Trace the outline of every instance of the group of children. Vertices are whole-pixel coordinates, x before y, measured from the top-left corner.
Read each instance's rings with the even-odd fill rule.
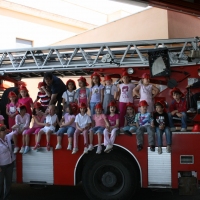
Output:
[[[48,105],[51,95],[44,82],[38,84],[39,91],[36,100],[33,102],[29,95],[27,88],[24,86],[20,86],[19,91],[19,99],[14,92],[10,92],[8,96],[10,102],[6,105],[6,112],[8,116],[10,130],[12,130],[14,143],[15,144],[14,153],[19,151],[17,135],[22,132],[22,146],[19,153],[27,153],[30,149],[29,144],[30,138],[30,134],[35,134],[35,140],[36,144],[33,149],[39,151],[40,149],[40,142],[42,134],[46,133],[47,146],[47,150],[50,151],[50,137],[52,133],[57,133],[57,141],[56,150],[61,149],[62,137],[65,133],[68,135],[68,145],[67,150],[71,150],[74,155],[78,150],[78,137],[81,132],[84,138],[84,153],[94,150],[93,143],[93,135],[97,133],[98,141],[97,154],[102,153],[102,135],[104,135],[105,152],[111,152],[116,137],[120,132],[130,135],[135,132],[137,140],[137,151],[143,150],[143,136],[144,132],[148,132],[148,140],[151,151],[155,151],[155,132],[157,136],[158,154],[162,154],[162,136],[164,132],[166,136],[167,146],[166,151],[171,153],[171,144],[172,136],[171,132],[175,130],[173,119],[174,116],[181,118],[182,126],[181,131],[186,131],[186,102],[183,98],[183,94],[178,88],[174,88],[170,93],[174,99],[169,108],[169,113],[166,112],[166,106],[164,102],[160,101],[154,103],[154,97],[160,92],[154,85],[150,84],[150,76],[146,72],[142,75],[141,80],[137,86],[132,83],[128,74],[124,71],[122,78],[123,83],[118,87],[112,83],[112,79],[109,75],[104,77],[105,86],[101,84],[101,79],[99,74],[95,73],[91,75],[92,84],[91,89],[87,88],[88,84],[84,76],[78,79],[79,88],[77,91],[75,81],[69,79],[66,84],[66,92],[63,93],[63,117],[60,121],[56,114],[56,109],[55,105]],[[140,97],[138,113],[135,116],[135,107],[133,103],[133,96]],[[33,118],[33,123],[32,128],[29,127],[31,118]],[[91,116],[88,115],[88,106],[90,109]],[[119,98],[119,105],[115,102]],[[56,132],[56,126],[60,128]],[[40,104],[38,101],[40,98]]]

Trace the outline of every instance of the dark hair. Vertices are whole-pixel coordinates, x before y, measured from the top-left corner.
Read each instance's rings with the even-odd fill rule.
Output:
[[[68,91],[68,85],[69,83],[73,83],[73,86],[74,84],[73,90],[76,90],[76,86],[74,82],[73,81],[69,81],[67,85],[66,84],[67,88]]]
[[[83,83],[83,87],[86,87],[87,86],[85,81],[80,81]]]
[[[65,104],[64,106],[64,110],[66,110],[66,108],[69,108],[69,115],[73,115],[74,114],[72,108],[70,104]]]
[[[100,86],[101,85],[100,78],[99,76],[95,76],[98,77],[98,84],[96,85]],[[92,78],[91,83],[91,84],[93,88],[95,84],[94,83]]]
[[[106,115],[110,115],[110,106],[107,107],[107,111]],[[115,114],[118,114],[119,112],[117,107],[115,107],[116,109],[115,110]]]
[[[161,106],[159,107],[164,108],[162,104],[159,102],[158,101],[155,105],[155,107],[157,106]]]
[[[177,91],[175,91],[174,90],[173,95],[176,94],[182,95],[181,94],[181,92]]]
[[[133,109],[133,113],[135,116],[135,109],[132,107],[131,106],[127,106],[126,108],[126,112],[127,112],[127,108],[130,107]]]
[[[20,112],[22,110],[26,110],[27,112],[27,110],[26,106],[21,106],[20,108]]]
[[[15,101],[15,105],[18,101],[18,97],[16,96],[14,103]],[[8,103],[11,103],[11,101],[8,97]],[[18,94],[18,96],[19,96],[19,95]]]
[[[46,72],[44,75],[44,79],[51,79],[52,80],[53,79],[53,75],[52,72]]]
[[[42,106],[41,107],[37,108],[43,112],[45,112],[46,108]],[[34,116],[37,115],[36,112],[36,108],[34,108],[32,113]]]
[[[22,97],[20,93],[18,95],[19,100],[20,99],[22,98]],[[28,90],[26,96],[26,97],[30,97],[30,96],[28,92]]]
[[[85,111],[86,114],[88,110],[88,109],[86,106]],[[80,114],[80,107],[78,111]]]

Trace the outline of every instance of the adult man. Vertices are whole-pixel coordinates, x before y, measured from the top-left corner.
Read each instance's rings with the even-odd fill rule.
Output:
[[[62,97],[63,94],[66,90],[66,86],[61,79],[55,76],[50,72],[48,72],[44,74],[44,81],[47,85],[51,91],[52,94],[51,97],[49,104],[49,105],[58,103],[57,104],[58,110],[58,118],[61,119],[62,115],[62,105],[61,107]]]
[[[200,92],[198,92],[194,94],[189,98],[191,98],[191,102],[190,109],[186,112],[191,113],[195,113],[197,110],[197,102],[200,96]],[[192,88],[190,89],[195,88],[200,88],[200,78],[198,78],[198,81],[190,85],[186,86],[186,88]],[[198,69],[198,76],[200,76],[200,69]]]

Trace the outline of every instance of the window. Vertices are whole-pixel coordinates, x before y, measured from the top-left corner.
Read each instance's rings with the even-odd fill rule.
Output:
[[[27,40],[16,38],[16,48],[28,48],[34,46],[32,44],[33,42],[29,40]]]

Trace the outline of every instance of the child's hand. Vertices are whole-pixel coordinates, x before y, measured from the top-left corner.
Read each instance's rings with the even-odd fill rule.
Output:
[[[49,127],[51,125],[48,123],[46,123],[45,126]]]
[[[165,126],[163,125],[165,124],[161,124],[160,126],[159,124],[159,129],[163,130]]]
[[[175,110],[170,113],[173,115],[175,115],[177,112],[177,110]]]
[[[182,116],[182,114],[180,113],[176,113],[177,116],[181,118]]]

